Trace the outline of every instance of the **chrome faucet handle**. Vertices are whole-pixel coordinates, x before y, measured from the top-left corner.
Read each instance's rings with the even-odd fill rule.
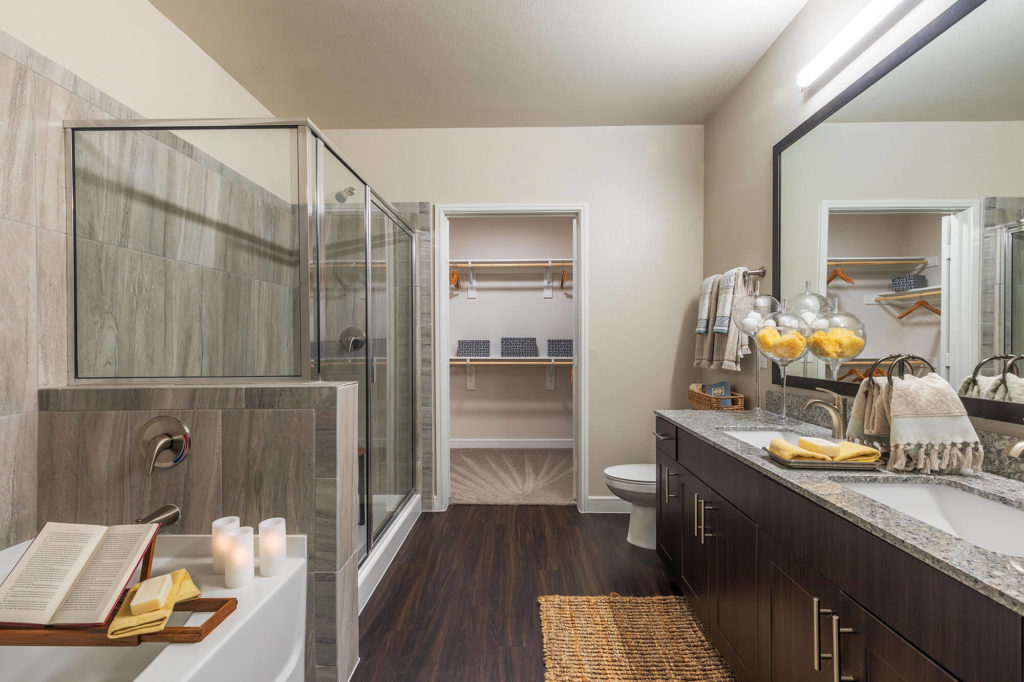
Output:
[[[1021,440],[1004,448],[1002,453],[1006,456],[1020,459],[1023,452],[1024,454],[1024,440]]]
[[[192,440],[190,428],[179,419],[168,416],[158,416],[146,423],[140,431],[142,446],[147,468],[147,476],[152,475],[154,468],[167,468],[175,466],[185,460],[189,452]]]

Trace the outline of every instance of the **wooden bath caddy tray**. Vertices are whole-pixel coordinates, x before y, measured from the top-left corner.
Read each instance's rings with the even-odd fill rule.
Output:
[[[175,643],[197,643],[204,639],[237,608],[237,598],[197,598],[175,604],[174,612],[206,612],[213,613],[199,626],[168,626],[156,633],[111,639],[107,637],[109,623],[101,626],[79,627],[12,625],[0,625],[0,646],[136,646],[144,642]],[[140,581],[150,578],[155,543],[152,543],[141,561]],[[111,613],[116,614],[124,598],[123,594]]]

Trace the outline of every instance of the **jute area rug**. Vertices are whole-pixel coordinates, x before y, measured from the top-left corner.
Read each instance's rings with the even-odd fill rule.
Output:
[[[735,678],[713,645],[708,641],[684,599],[676,596],[625,597],[614,594],[607,596],[588,597],[570,596],[541,596],[539,600],[542,627],[546,682],[596,682],[603,681],[656,682],[692,681],[708,682],[731,681]]]

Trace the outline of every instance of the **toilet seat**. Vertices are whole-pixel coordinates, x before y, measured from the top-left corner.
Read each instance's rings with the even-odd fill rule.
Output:
[[[656,484],[656,464],[625,464],[608,467],[604,471],[604,475],[609,479],[623,483],[640,485],[644,484],[648,484],[652,486]]]

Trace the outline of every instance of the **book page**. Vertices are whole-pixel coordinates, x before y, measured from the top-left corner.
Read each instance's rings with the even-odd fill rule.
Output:
[[[110,526],[50,621],[51,624],[90,624],[103,622],[116,603],[155,534],[159,526],[155,524]]]
[[[15,623],[44,624],[49,622],[107,530],[104,526],[48,522],[0,587],[0,623]]]

